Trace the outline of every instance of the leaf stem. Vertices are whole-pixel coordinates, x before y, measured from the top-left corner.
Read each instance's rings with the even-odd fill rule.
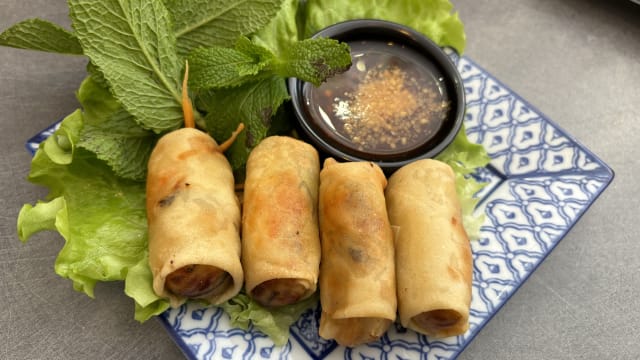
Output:
[[[188,80],[189,66],[188,61],[185,61],[185,69],[182,86],[182,105],[185,127],[190,128],[195,128],[195,124],[193,106],[188,94]]]
[[[233,131],[231,135],[228,139],[218,146],[218,150],[222,153],[226,151],[233,143],[239,134],[244,128],[244,124],[243,123],[239,123],[239,124],[235,131]]]

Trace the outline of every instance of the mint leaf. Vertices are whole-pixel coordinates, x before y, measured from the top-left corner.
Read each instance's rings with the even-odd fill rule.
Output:
[[[318,86],[328,78],[345,71],[351,66],[351,58],[348,44],[332,39],[322,38],[308,39],[291,44],[283,53],[277,71],[282,77],[295,77]]]
[[[176,52],[176,42],[167,10],[160,1],[118,0],[91,1],[86,0],[68,0],[73,27],[85,53],[100,70],[109,84],[112,92],[125,109],[144,127],[158,133],[179,128],[183,120],[180,91],[181,74],[182,64]]]
[[[250,40],[242,36],[238,41],[235,48],[228,48],[219,46],[207,48],[199,48],[193,51],[189,56],[190,78],[190,87],[194,89],[207,89],[237,86],[251,79],[273,61],[273,55],[266,49],[253,44]]]
[[[126,179],[141,181],[145,180],[148,160],[157,138],[151,133],[137,126],[132,116],[123,110],[110,115],[109,121],[96,125],[86,124],[82,131],[79,146],[92,152],[100,159],[106,162],[112,169],[116,175]]]
[[[144,129],[137,125],[132,115],[128,114],[124,109],[110,93],[107,89],[101,86],[90,76],[85,79],[78,90],[78,99],[83,106],[85,123],[80,135],[78,146],[95,153],[98,158],[104,161],[112,168],[116,175],[132,180],[143,181],[146,177],[147,162],[156,140],[156,135],[152,132]]]
[[[182,54],[187,54],[193,49],[200,47],[208,47],[213,45],[232,46],[239,36],[249,34],[265,26],[278,11],[283,0],[221,0],[217,1],[201,0],[164,0],[166,5],[173,17],[175,33],[178,40],[178,51]]]
[[[34,50],[64,54],[79,55],[83,54],[82,48],[74,34],[55,24],[44,20],[35,18],[22,21],[14,25],[0,34],[0,45],[23,49]]]
[[[377,0],[374,5],[368,0],[354,0],[350,1],[338,0],[307,0],[305,11],[305,37],[309,37],[325,27],[342,21],[361,18],[380,19],[403,24],[419,31],[441,46],[450,46],[454,48],[460,53],[464,52],[466,41],[464,27],[457,14],[453,10],[453,4],[448,0]]]
[[[221,142],[227,139],[236,128],[241,121],[246,126],[226,154],[237,177],[235,181],[242,181],[244,177],[244,167],[250,151],[254,147],[267,135],[273,116],[284,101],[288,100],[289,96],[284,78],[273,76],[222,91],[212,91],[202,94],[198,100],[199,105],[205,108],[208,113],[205,118],[207,128],[216,141]]]

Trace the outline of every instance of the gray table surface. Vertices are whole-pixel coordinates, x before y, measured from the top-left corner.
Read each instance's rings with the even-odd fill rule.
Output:
[[[468,43],[466,54],[534,105],[611,166],[616,172],[615,180],[539,268],[462,353],[459,359],[640,359],[640,251],[637,184],[639,174],[640,94],[640,6],[627,1],[569,0],[515,0],[509,1],[453,0],[467,31]],[[178,359],[183,357],[158,320],[139,324],[133,318],[132,302],[124,295],[122,283],[100,284],[96,289],[95,300],[73,290],[70,282],[53,273],[54,260],[64,241],[55,233],[41,233],[24,245],[16,237],[15,223],[19,207],[43,197],[46,191],[25,181],[31,159],[23,144],[30,137],[78,107],[73,95],[84,75],[84,59],[5,48],[0,48],[0,180],[0,305],[0,359]],[[66,2],[62,0],[1,0],[0,5],[0,30],[26,18],[41,17],[68,26]]]

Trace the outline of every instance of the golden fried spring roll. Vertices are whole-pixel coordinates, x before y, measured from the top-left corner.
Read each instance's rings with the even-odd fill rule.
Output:
[[[280,306],[295,303],[310,296],[316,291],[319,271],[320,255],[320,245],[317,215],[317,199],[320,167],[318,153],[311,145],[289,137],[279,136],[272,136],[264,139],[253,149],[247,161],[243,200],[242,261],[245,277],[245,289],[250,296],[264,306]]]
[[[390,178],[386,193],[386,198],[390,221],[395,230],[397,287],[399,317],[402,325],[421,333],[436,337],[444,337],[462,334],[468,329],[469,310],[471,297],[472,263],[470,244],[462,223],[460,204],[456,192],[454,171],[446,164],[435,160],[427,159],[414,162],[399,169]]]
[[[149,234],[149,261],[153,277],[153,288],[157,295],[169,299],[172,306],[178,306],[188,298],[204,299],[214,304],[222,303],[239,292],[243,283],[243,272],[240,260],[240,206],[234,190],[234,180],[231,168],[217,143],[207,134],[193,128],[184,128],[164,135],[156,145],[149,159],[147,183],[147,211]]]
[[[322,308],[319,333],[324,339],[335,339],[340,345],[353,346],[376,340],[384,334],[396,317],[396,288],[393,239],[385,205],[384,191],[387,181],[382,171],[377,165],[367,162],[338,163],[330,158],[325,161],[320,175],[319,214],[322,250],[320,277],[320,296]]]

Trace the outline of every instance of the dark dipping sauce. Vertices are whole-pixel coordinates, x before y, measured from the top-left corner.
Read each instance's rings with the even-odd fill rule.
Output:
[[[327,140],[348,153],[351,148],[365,158],[384,158],[391,159],[416,149],[427,143],[438,132],[448,115],[450,107],[444,76],[436,66],[425,60],[425,56],[410,47],[392,42],[373,41],[372,40],[347,42],[351,48],[352,64],[350,70],[329,79],[318,88],[306,82],[301,90],[312,121],[311,126],[322,132]]]

